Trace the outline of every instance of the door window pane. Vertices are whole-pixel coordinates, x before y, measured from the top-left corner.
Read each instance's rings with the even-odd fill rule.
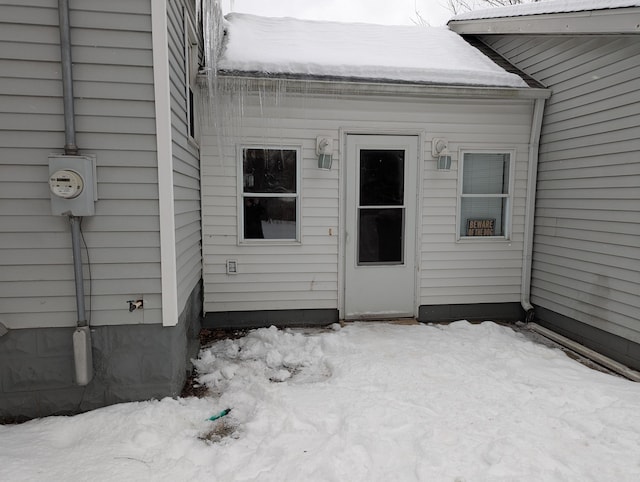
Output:
[[[402,206],[404,202],[404,150],[370,150],[362,149],[360,153],[360,206]]]
[[[404,208],[372,208],[372,209],[359,209],[358,231],[359,235],[358,250],[358,264],[402,264],[404,260]]]

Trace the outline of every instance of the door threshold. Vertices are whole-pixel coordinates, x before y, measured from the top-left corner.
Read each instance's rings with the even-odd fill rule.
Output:
[[[397,319],[394,319],[386,321],[391,324],[404,325],[417,325],[421,323],[419,322],[418,322],[416,318],[401,318]]]
[[[361,322],[368,323],[382,323],[400,325],[419,325],[420,323],[416,318],[412,317],[407,317],[405,318],[381,318],[355,319],[341,320],[340,323],[343,326],[349,323]]]

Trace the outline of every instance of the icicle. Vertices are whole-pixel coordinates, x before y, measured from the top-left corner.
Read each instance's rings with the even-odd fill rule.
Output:
[[[201,124],[212,127],[218,139],[219,158],[222,166],[223,158],[220,127],[219,116],[220,101],[218,92],[217,71],[218,60],[222,49],[222,44],[224,37],[224,21],[220,4],[220,0],[204,0],[198,3],[198,12],[203,28],[203,64],[199,73],[200,99],[200,115]]]
[[[203,0],[201,8],[197,14],[201,16],[203,28],[204,59],[199,78],[201,89],[200,103],[201,121],[216,138],[220,169],[236,162],[233,154],[229,151],[229,147],[243,142],[242,135],[245,117],[250,115],[261,123],[260,130],[264,145],[279,143],[282,147],[286,142],[283,133],[285,120],[273,115],[272,109],[280,107],[286,102],[287,94],[291,81],[280,78],[235,78],[219,75],[218,65],[225,41],[224,19],[222,13],[221,0]],[[296,86],[294,92],[306,92],[306,86],[302,87]]]

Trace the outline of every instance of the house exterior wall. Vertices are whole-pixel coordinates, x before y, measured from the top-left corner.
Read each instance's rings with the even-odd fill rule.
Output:
[[[82,154],[94,154],[97,160],[98,198],[95,216],[83,218],[82,228],[89,253],[91,272],[85,287],[92,325],[161,323],[157,175],[156,164],[150,6],[148,2],[110,5],[97,1],[73,3],[70,13],[77,137],[77,142]],[[48,181],[48,154],[62,152],[64,134],[57,1],[18,2],[0,7],[2,54],[0,61],[1,102],[0,141],[0,226],[0,314],[1,321],[10,329],[76,326],[75,295],[69,223],[66,217],[51,215]],[[128,313],[127,299],[145,299],[145,309]]]
[[[420,135],[419,170],[420,177],[417,263],[419,267],[417,286],[418,305],[440,305],[486,303],[520,303],[523,238],[529,142],[533,101],[527,100],[410,98],[330,95],[287,96],[263,93],[258,98],[249,94],[235,96],[230,105],[238,105],[237,115],[223,114],[232,127],[224,133],[211,128],[202,138],[203,253],[204,261],[204,308],[207,317],[224,312],[276,310],[339,310],[344,287],[342,278],[344,142],[346,133]],[[238,181],[239,148],[244,145],[300,147],[302,154],[302,242],[298,245],[241,245],[238,241],[238,205],[240,185]],[[515,194],[511,240],[475,240],[456,242],[456,218],[459,150],[468,149],[513,149],[515,153]],[[431,152],[432,137],[447,137],[454,161],[450,172],[437,171]],[[334,138],[334,161],[331,172],[317,169],[316,137],[320,135]],[[226,259],[238,260],[238,274],[225,274]]]
[[[199,252],[199,241],[182,233],[199,223],[198,211],[197,149],[186,146],[186,131],[180,110],[184,110],[184,92],[182,32],[171,32],[170,62],[175,70],[173,107],[174,181],[175,222],[179,309],[170,327],[163,326],[157,144],[156,139],[151,1],[131,2],[70,1],[70,15],[77,139],[81,155],[96,155],[98,194],[95,215],[82,220],[86,304],[93,348],[94,379],[86,388],[76,386],[71,339],[77,319],[69,221],[65,216],[52,216],[48,185],[48,154],[63,152],[64,130],[57,1],[53,0],[18,0],[0,5],[0,323],[10,331],[0,336],[0,417],[21,416],[29,417],[89,409],[110,403],[179,394],[196,349],[202,302],[198,267],[194,265]],[[182,2],[168,2],[167,22],[182,28]],[[144,308],[129,313],[127,300],[144,299]]]
[[[637,35],[557,36],[501,35],[482,37],[486,43],[517,66],[550,88],[553,93],[547,102],[541,135],[531,297],[541,316],[556,328],[636,367],[640,366],[640,277],[640,217],[638,206],[640,179],[640,105],[638,101],[640,68],[640,42]]]
[[[190,138],[188,127],[188,101],[186,93],[185,30],[186,22],[190,21],[193,26],[197,25],[192,2],[168,2],[168,33],[169,41],[171,112],[172,116],[173,190],[174,201],[178,310],[182,312],[194,288],[200,283],[202,275],[200,200],[200,175],[199,148],[196,138]],[[198,115],[194,112],[196,124]]]
[[[94,409],[111,404],[180,395],[185,379],[186,368],[197,347],[197,334],[193,332],[193,320],[198,318],[201,308],[199,287],[196,287],[176,326],[166,327],[159,324],[109,325],[93,327],[91,333],[93,356],[94,378],[86,387],[75,385],[72,337],[74,328],[48,328],[11,330],[0,339],[0,421],[17,421],[56,414],[71,414]]]

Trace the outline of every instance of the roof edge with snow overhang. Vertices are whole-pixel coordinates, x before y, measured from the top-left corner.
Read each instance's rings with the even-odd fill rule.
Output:
[[[449,28],[461,35],[500,34],[578,35],[605,35],[640,34],[640,0],[552,0],[547,1],[466,12],[455,16],[448,22]]]
[[[543,87],[534,87],[512,88],[489,86],[451,85],[393,81],[340,78],[323,78],[308,76],[300,76],[277,74],[272,75],[261,72],[247,72],[221,71],[217,78],[219,93],[239,91],[252,92],[268,91],[274,88],[280,93],[308,95],[331,95],[358,96],[451,98],[532,99],[545,99],[550,97],[551,91]]]
[[[219,77],[236,78],[240,77],[312,82],[326,87],[326,83],[382,85],[395,85],[406,92],[411,84],[423,93],[427,87],[432,91],[438,86],[447,86],[458,92],[462,88],[502,90],[540,89],[540,84],[532,85],[530,79],[513,67],[506,69],[480,49],[471,45],[456,33],[445,27],[393,26],[312,21],[287,18],[272,18],[233,13],[226,16],[224,45],[217,66]]]

